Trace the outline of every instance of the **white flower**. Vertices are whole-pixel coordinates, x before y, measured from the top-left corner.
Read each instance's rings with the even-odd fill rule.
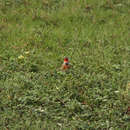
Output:
[[[119,93],[119,91],[115,91],[115,93]]]
[[[28,55],[28,54],[31,52],[27,51],[24,53]]]
[[[18,56],[18,59],[24,59],[24,57],[25,56],[22,55]]]

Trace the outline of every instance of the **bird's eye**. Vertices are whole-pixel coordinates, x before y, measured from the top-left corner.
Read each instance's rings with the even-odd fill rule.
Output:
[[[65,65],[69,65],[68,61],[66,64],[65,62]]]

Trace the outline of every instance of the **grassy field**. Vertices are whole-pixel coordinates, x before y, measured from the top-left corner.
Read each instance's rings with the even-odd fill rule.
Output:
[[[81,130],[126,130],[130,129],[130,125],[129,124],[130,118],[127,113],[127,109],[130,104],[130,87],[128,66],[130,64],[128,54],[130,50],[130,46],[127,45],[130,43],[130,7],[130,0],[0,0],[0,129],[3,130]],[[66,55],[70,60],[72,68],[65,72],[60,71],[60,67]]]

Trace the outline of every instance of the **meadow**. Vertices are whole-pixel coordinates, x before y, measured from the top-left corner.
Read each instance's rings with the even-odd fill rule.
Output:
[[[129,70],[130,32],[130,0],[0,0],[0,129],[3,130],[126,130],[130,129],[130,117],[126,109],[130,106],[130,91]],[[64,72],[59,69],[63,61],[64,57],[69,57],[71,68]]]

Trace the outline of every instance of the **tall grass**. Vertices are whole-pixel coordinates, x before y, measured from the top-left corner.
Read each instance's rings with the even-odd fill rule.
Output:
[[[129,99],[130,101],[129,91],[130,87],[129,78],[129,72],[128,68],[129,64],[129,42],[130,44],[129,31],[130,22],[129,15],[129,6],[130,4],[128,0],[112,0],[108,1],[100,0],[88,0],[84,1],[78,0],[41,0],[37,1],[31,0],[1,0],[0,3],[0,129],[42,129],[74,129],[78,130],[83,129],[129,129],[129,116],[127,113],[127,109],[130,104]],[[69,57],[72,68],[66,72],[63,72],[59,69],[65,56]]]

